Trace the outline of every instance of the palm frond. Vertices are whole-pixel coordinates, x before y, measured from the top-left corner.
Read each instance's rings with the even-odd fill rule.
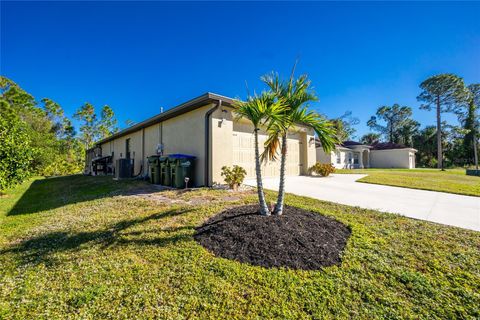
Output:
[[[321,144],[324,151],[327,152],[331,151],[335,148],[335,144],[340,143],[333,123],[322,117],[314,112],[310,112],[306,111],[301,113],[299,119],[298,117],[298,122],[308,126],[312,127],[317,137]]]
[[[270,89],[282,107],[279,107],[280,112],[271,112],[268,121],[263,123],[267,125],[267,130],[268,138],[265,144],[265,149],[262,155],[262,160],[276,160],[280,146],[280,139],[283,135],[288,133],[296,124],[305,122],[305,124],[314,123],[316,118],[319,118],[315,114],[307,112],[308,102],[319,100],[313,91],[310,87],[311,83],[306,74],[294,79],[294,72],[297,64],[295,63],[288,81],[282,81],[277,73],[272,73],[262,76],[261,79]]]
[[[267,161],[276,161],[278,158],[280,146],[281,131],[271,126],[267,129],[267,135],[268,133],[267,139],[264,144],[264,149],[260,156],[262,162]]]

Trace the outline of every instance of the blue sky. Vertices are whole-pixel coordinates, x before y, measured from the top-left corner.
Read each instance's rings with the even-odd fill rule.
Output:
[[[463,77],[467,83],[480,82],[480,3],[448,3],[444,2],[406,3],[378,2],[270,3],[196,2],[192,3],[130,2],[9,2],[1,1],[1,35],[0,62],[1,74],[12,79],[37,98],[48,97],[60,103],[70,116],[87,100],[98,108],[107,103],[116,111],[121,127],[126,119],[140,121],[159,112],[160,107],[169,108],[208,91],[234,97],[246,96],[245,80],[251,90],[262,91],[260,76],[274,69],[287,76],[295,60],[299,58],[298,73],[308,73],[320,98],[313,108],[330,117],[340,116],[349,109],[361,120],[357,135],[368,132],[366,122],[379,106],[399,103],[414,108],[414,117],[424,125],[434,124],[434,113],[418,110],[419,83],[430,75],[447,72],[455,73]]]

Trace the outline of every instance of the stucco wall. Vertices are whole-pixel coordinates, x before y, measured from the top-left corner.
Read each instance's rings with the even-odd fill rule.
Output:
[[[209,182],[210,184],[215,183],[224,183],[224,179],[221,175],[221,169],[223,166],[227,166],[231,167],[233,162],[232,142],[234,117],[232,112],[234,108],[219,108],[211,115],[210,124],[210,153],[211,157],[210,170],[209,168],[211,179]]]
[[[106,142],[108,143],[101,144],[101,148],[102,156],[107,156],[111,155],[112,149],[112,142]]]
[[[342,150],[338,150],[338,152],[339,153],[332,156],[332,160],[334,164],[335,167],[341,169],[350,167],[351,163],[351,157],[353,157],[353,153],[352,151]],[[337,159],[337,155],[339,154],[340,156],[340,163],[338,163]]]
[[[130,138],[131,158],[135,159],[135,166],[134,173],[138,174],[143,163],[143,173],[147,174],[148,170],[147,157],[156,154],[158,145],[163,142],[164,150],[164,154],[168,154],[181,153],[196,156],[194,181],[195,185],[204,185],[204,163],[205,159],[204,154],[204,118],[206,111],[212,105],[207,105],[202,107],[154,125],[150,126],[101,145],[102,149],[102,155],[110,155],[114,151],[113,163],[120,158],[125,158],[126,139]],[[144,142],[144,156],[142,160],[142,146]],[[143,142],[143,136],[145,137]]]
[[[321,147],[317,147],[319,148],[316,148],[316,161],[320,163],[325,164],[334,163],[334,152],[326,153]]]
[[[235,121],[234,108],[222,108],[217,110],[212,114],[210,127],[211,137],[211,151],[212,159],[210,168],[211,178],[211,182],[223,183],[224,179],[221,175],[221,168],[224,166],[232,166],[234,162],[233,155],[233,134],[253,134],[253,125],[247,120],[243,119]],[[313,138],[314,134],[313,129],[308,128],[297,128],[289,134],[289,141],[295,140],[299,141],[299,159],[291,160],[302,165],[298,168],[300,174],[308,174],[308,168],[314,165],[316,161],[316,152]],[[266,168],[278,164],[277,162],[266,165],[262,165],[266,177],[270,171]],[[260,140],[265,138],[266,133],[263,129],[259,131]],[[263,150],[263,146],[259,145],[261,153]],[[254,161],[252,158],[252,166],[254,166]]]
[[[135,174],[139,173],[141,165],[144,164],[143,173],[148,175],[148,164],[147,157],[156,154],[158,145],[163,144],[165,154],[182,153],[196,156],[194,184],[198,186],[209,184],[214,182],[223,183],[223,177],[221,177],[221,167],[226,166],[232,166],[233,160],[233,151],[232,144],[233,134],[235,130],[249,133],[253,132],[253,126],[246,119],[239,122],[234,120],[233,108],[229,107],[218,108],[210,117],[210,165],[209,170],[210,180],[206,182],[204,178],[205,168],[205,113],[215,105],[211,104],[205,106],[153,125],[106,143],[102,144],[102,155],[109,155],[114,154],[113,161],[125,157],[125,147],[126,139],[130,138],[131,158],[135,159]],[[314,165],[316,161],[316,152],[313,137],[313,130],[309,128],[297,128],[288,138],[299,139],[300,169],[300,174],[307,174],[308,168]],[[266,134],[262,130],[259,134]],[[142,147],[144,156],[142,160]]]
[[[370,160],[370,168],[415,168],[415,152],[411,149],[392,149],[390,150],[371,150],[369,154]],[[353,151],[343,150],[338,149],[327,154],[320,148],[316,148],[316,158],[319,163],[332,163],[336,168],[340,169],[350,167],[348,163],[348,153],[353,153]],[[340,152],[340,163],[337,163],[337,158],[336,153]],[[362,157],[362,153],[360,153],[360,157]],[[412,161],[410,161],[410,157],[412,157]],[[364,162],[363,165],[367,165]]]
[[[145,158],[147,158],[152,155],[156,155],[157,153],[157,148],[158,146],[161,142],[161,135],[162,125],[160,124],[155,124],[144,129],[145,143]],[[149,169],[148,166],[148,161],[149,160],[145,159],[145,163],[146,165],[144,169],[144,174],[148,174]]]
[[[134,159],[134,174],[138,175],[143,164],[142,159],[142,130],[124,136],[109,142],[107,142],[101,145],[102,151],[102,156],[111,156],[113,151],[113,164],[115,167],[116,160],[122,158],[126,158],[126,140],[130,138],[130,145],[131,159]]]
[[[286,169],[286,175],[308,174],[308,168],[315,163],[315,147],[313,137],[313,131],[303,127],[298,127],[291,130],[288,135],[288,145]],[[253,126],[248,120],[243,119],[233,122],[232,142],[232,146],[229,151],[232,155],[232,163],[238,164],[245,168],[247,172],[247,177],[253,178],[255,175],[255,164],[253,148],[254,147]],[[277,158],[277,161],[270,161],[262,164],[262,175],[265,177],[274,176],[278,176],[280,168],[280,162]],[[267,134],[263,127],[258,131],[259,137],[259,152],[263,153],[263,144],[267,138]],[[239,149],[242,153],[238,155]]]
[[[142,131],[138,131],[124,136],[118,139],[114,140],[114,166],[116,162],[115,159],[126,158],[126,140],[130,138],[130,151],[131,155],[130,158],[134,160],[134,175],[140,174],[140,169],[143,164],[142,153]]]
[[[392,149],[388,150],[371,150],[370,155],[370,163],[372,168],[412,168],[410,165],[410,160],[409,158],[411,154],[415,154],[409,149]]]
[[[306,128],[306,132],[302,136],[302,144],[303,148],[301,156],[301,160],[302,166],[301,174],[305,175],[308,174],[310,168],[317,162],[316,155],[317,153],[315,145],[314,132],[312,128]]]
[[[353,158],[353,151],[350,151],[341,149],[337,149],[329,153],[325,153],[321,147],[317,148],[316,149],[316,158],[318,162],[325,164],[333,164],[334,167],[338,169],[348,168],[351,164],[348,161],[348,154],[351,153]],[[338,155],[340,158],[340,163],[337,162]]]
[[[167,120],[163,122],[162,135],[161,139],[162,139],[164,147],[164,154],[170,154],[179,153],[192,155],[196,157],[195,164],[195,170],[194,185],[205,185],[204,177],[205,157],[205,114],[212,105],[208,105]]]

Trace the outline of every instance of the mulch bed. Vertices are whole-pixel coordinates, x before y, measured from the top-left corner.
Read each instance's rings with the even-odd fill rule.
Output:
[[[259,216],[257,205],[250,205],[231,208],[213,217],[197,228],[194,236],[195,240],[208,250],[217,256],[267,268],[276,267],[284,267],[292,269],[315,270],[341,263],[341,254],[351,233],[350,229],[343,224],[331,218],[315,213],[286,205],[283,216]]]

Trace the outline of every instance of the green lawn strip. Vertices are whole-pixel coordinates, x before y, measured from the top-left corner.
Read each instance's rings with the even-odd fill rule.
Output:
[[[355,169],[353,170],[337,170],[336,173],[345,174],[353,174],[353,173],[368,174],[369,175],[356,181],[360,182],[393,186],[452,193],[457,194],[473,196],[480,196],[480,178],[478,177],[465,175],[465,172],[457,169],[453,170],[442,171],[431,169],[368,169],[360,170]]]
[[[16,187],[6,191],[4,195],[0,196],[0,243],[4,242],[6,237],[10,236],[15,233],[21,232],[29,226],[35,225],[42,217],[38,215],[32,216],[18,216],[12,219],[7,215],[35,181],[39,180],[41,178],[33,178]]]
[[[25,182],[13,189],[7,191],[6,195],[0,197],[0,243],[7,238],[27,232],[29,228],[40,223],[48,216],[56,213],[57,210],[63,210],[67,209],[69,205],[91,199],[104,197],[119,192],[126,191],[138,185],[137,181],[112,181],[111,177],[98,177],[94,180],[89,180],[79,174],[74,176],[60,177],[44,179],[37,177]]]
[[[426,168],[420,168],[408,169],[396,168],[392,169],[384,168],[370,168],[368,169],[336,169],[335,173],[340,174],[366,174],[376,172],[404,172],[408,173],[410,172],[421,173],[440,174],[445,175],[449,174],[466,176],[466,170],[461,168],[447,169],[443,171],[438,169]]]
[[[480,233],[396,216],[287,194],[286,203],[333,217],[349,226],[352,233],[343,256],[343,265],[316,271],[297,271],[282,269],[266,269],[215,257],[192,239],[195,227],[227,206],[256,202],[254,192],[233,202],[221,200],[232,196],[231,192],[203,189],[187,193],[165,192],[170,198],[188,200],[206,196],[209,202],[198,205],[179,203],[161,203],[139,197],[123,196],[115,182],[99,177],[72,177],[67,179],[84,187],[68,190],[70,199],[84,199],[30,214],[46,215],[45,219],[17,239],[12,233],[8,243],[0,243],[0,318],[147,318],[232,318],[236,319],[275,318],[289,319],[310,318],[334,319],[355,317],[372,319],[399,318],[478,318],[480,314],[480,251]],[[93,188],[102,194],[85,198],[80,194]],[[267,192],[268,201],[274,201],[274,192]],[[21,219],[22,215],[10,215],[8,219]],[[104,197],[105,190],[117,190]]]

